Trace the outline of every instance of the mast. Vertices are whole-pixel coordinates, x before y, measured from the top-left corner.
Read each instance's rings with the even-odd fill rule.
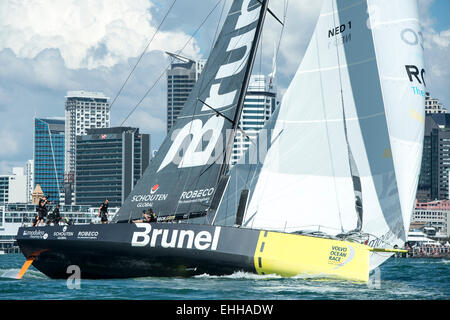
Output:
[[[222,165],[219,173],[213,198],[207,211],[209,216],[210,214],[214,214],[218,208],[221,199],[225,192],[229,177],[226,174],[229,168],[229,163],[236,133],[239,128],[239,121],[242,114],[243,106],[255,59],[263,28],[265,18],[268,8],[269,0],[257,0],[262,6],[255,33],[255,40],[249,54],[249,62],[245,71],[242,89],[238,99],[235,116],[232,120],[217,112],[217,115],[223,117],[228,121],[232,122],[232,127],[230,136],[225,138],[227,144],[224,150]],[[212,225],[215,219],[214,217],[211,221]],[[209,108],[213,109],[212,107],[208,106]]]
[[[226,173],[229,167],[229,161],[234,142],[235,135],[237,130],[239,126],[239,122],[242,113],[244,101],[247,91],[248,86],[256,55],[256,53],[261,36],[265,18],[268,8],[269,0],[261,0],[260,2],[262,6],[262,10],[260,11],[260,15],[256,29],[255,36],[256,41],[254,43],[251,49],[249,56],[249,62],[246,69],[244,79],[243,86],[238,99],[237,106],[237,110],[234,117],[233,122],[231,134],[228,141],[227,145],[224,151],[224,159],[219,176],[219,182],[221,177]]]

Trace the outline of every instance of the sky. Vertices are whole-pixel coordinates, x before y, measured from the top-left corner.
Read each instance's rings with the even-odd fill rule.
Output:
[[[9,174],[14,166],[25,166],[26,161],[33,158],[33,117],[64,117],[64,106],[66,93],[73,90],[100,91],[113,100],[146,46],[150,43],[143,57],[111,109],[111,126],[119,126],[152,86],[155,86],[123,125],[139,127],[142,133],[150,133],[152,137],[152,149],[157,149],[166,135],[166,80],[164,76],[156,82],[170,62],[164,51],[176,52],[185,46],[182,54],[194,58],[206,59],[211,49],[216,32],[231,4],[231,0],[177,0],[155,37],[150,41],[174,0],[1,0],[0,5],[0,138],[0,174]],[[284,18],[285,0],[271,0],[270,7],[280,19],[286,19],[285,27],[281,38],[282,27],[271,17],[266,18],[262,41],[253,72],[271,73],[274,48],[281,41],[277,64],[277,85],[281,93],[286,89],[300,63],[314,29],[321,7],[322,0],[289,0],[287,14]],[[428,91],[450,110],[450,0],[418,0],[420,15],[424,36]],[[208,19],[191,40],[192,35],[211,11]]]

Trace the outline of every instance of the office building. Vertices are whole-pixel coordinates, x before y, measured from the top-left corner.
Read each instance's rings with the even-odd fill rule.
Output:
[[[197,61],[184,57],[170,53],[167,53],[171,56],[176,59],[177,62],[173,62],[170,69],[167,72],[167,132],[170,131],[182,109],[192,89],[197,81],[204,66],[204,61]]]
[[[65,135],[65,172],[69,177],[73,175],[75,168],[76,136],[85,135],[88,129],[97,128],[109,128],[110,124],[110,113],[109,98],[100,92],[73,91],[69,91],[66,96],[65,109],[65,118],[66,122]],[[65,182],[70,182],[71,178],[67,178]]]
[[[426,113],[423,152],[420,176],[416,198],[422,202],[427,202],[435,200],[439,200],[448,199],[449,195],[449,176],[448,172],[450,169],[450,116],[439,100],[431,97],[429,93],[426,93]]]
[[[89,205],[98,207],[108,197],[111,206],[120,206],[133,188],[149,164],[150,156],[150,134],[139,134],[139,129],[127,127],[113,127],[115,128],[91,129],[87,129],[87,135],[81,136],[77,136],[76,153],[75,188],[75,203],[78,205]]]
[[[35,118],[34,139],[34,148],[33,152],[34,160],[34,185],[39,184],[45,194],[50,196],[49,200],[55,202],[59,201],[60,194],[63,190],[65,138],[65,120],[56,118],[50,119]]]
[[[450,167],[450,114],[442,113],[433,113],[431,114],[426,114],[425,125],[425,131],[421,169],[417,193],[417,199],[422,202],[428,202],[436,200],[442,200],[447,199],[449,190],[448,187],[448,175],[447,171]]]
[[[411,223],[412,224],[422,223],[426,226],[435,228],[438,233],[442,236],[446,237],[450,237],[450,202],[445,200],[434,201],[425,203],[421,203],[417,202],[412,216]]]
[[[0,175],[0,204],[26,202],[27,197],[26,190],[26,178],[24,174],[23,168],[13,168],[13,173],[9,175]]]
[[[276,90],[271,81],[270,77],[262,75],[252,75],[248,87],[240,120],[239,125],[248,137],[244,136],[241,131],[237,131],[234,143],[232,156],[231,157],[231,164],[234,165],[245,153],[252,141],[255,142],[259,131],[263,128],[266,122],[268,121],[278,105]]]

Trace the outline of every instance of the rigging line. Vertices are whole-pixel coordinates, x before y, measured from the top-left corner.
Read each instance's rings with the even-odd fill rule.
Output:
[[[151,39],[144,49],[128,76],[118,92],[110,105],[110,110],[121,93],[125,86],[128,81],[143,57],[145,53],[156,36],[165,20],[175,4],[177,0],[174,0],[172,4],[160,23],[157,28]]]
[[[58,175],[57,171],[55,158],[53,144],[53,140],[52,142],[53,137],[50,128],[50,124],[47,124],[47,130],[49,135],[50,147],[51,148],[53,164],[55,172],[55,177],[57,181],[58,191],[57,199],[59,198],[59,194],[61,191]]]
[[[121,124],[121,126],[122,126],[140,105],[147,96],[160,80],[168,69],[169,69],[174,59],[173,57],[168,65],[162,72],[155,82],[153,84],[146,92],[144,95],[132,110],[126,117]],[[176,54],[179,55],[187,46],[192,40],[211,15],[218,5],[222,0],[219,0],[200,25],[191,36],[185,44]]]

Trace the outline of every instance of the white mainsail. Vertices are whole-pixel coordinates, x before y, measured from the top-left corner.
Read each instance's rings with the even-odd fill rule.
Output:
[[[337,235],[357,229],[358,215],[355,206],[355,171],[362,190],[363,215],[362,232],[372,235],[370,245],[380,247],[403,246],[413,207],[420,168],[424,127],[424,90],[423,52],[416,0],[324,0],[320,17],[305,56],[276,113],[265,128],[271,131],[271,143],[262,165],[239,165],[234,168],[228,188],[214,223],[230,224],[230,212],[236,212],[240,191],[250,189],[249,201],[242,226],[253,228],[289,232],[302,231],[321,231],[331,235]],[[255,153],[255,149],[251,147],[248,154]]]

